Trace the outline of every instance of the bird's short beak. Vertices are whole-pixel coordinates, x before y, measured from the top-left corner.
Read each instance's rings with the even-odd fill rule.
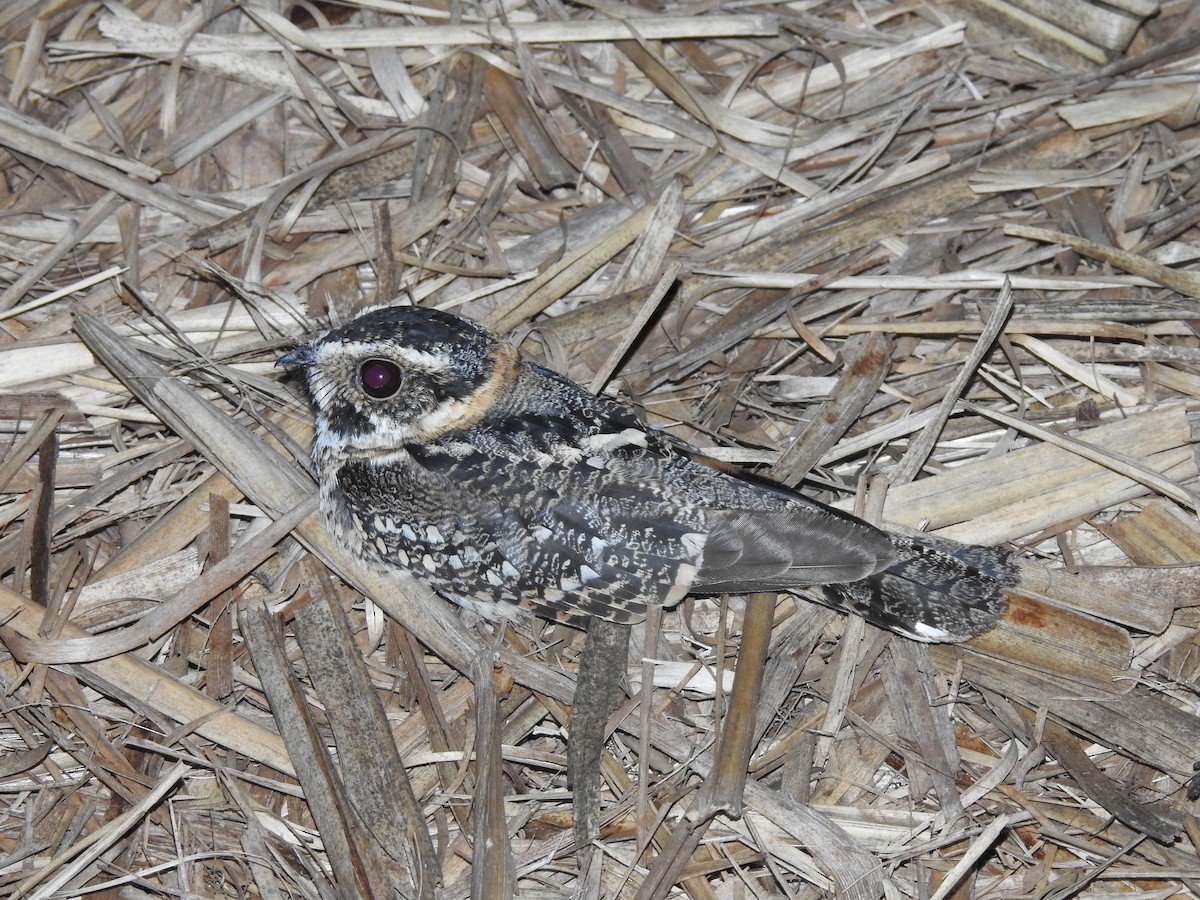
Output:
[[[276,367],[283,366],[310,366],[316,362],[316,354],[312,347],[306,345],[302,345],[283,355],[275,363]]]

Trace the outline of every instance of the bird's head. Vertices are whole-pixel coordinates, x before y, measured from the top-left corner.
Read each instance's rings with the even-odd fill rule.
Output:
[[[517,350],[475,322],[441,311],[427,308],[394,306],[374,308],[280,357],[276,365],[302,368],[316,412],[316,449],[347,453],[393,450],[407,444],[429,441],[472,425],[484,417],[517,376],[518,360]]]

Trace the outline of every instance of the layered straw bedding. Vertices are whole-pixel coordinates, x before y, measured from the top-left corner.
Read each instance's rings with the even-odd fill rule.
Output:
[[[0,8],[4,52],[0,125],[0,424],[6,445],[0,469],[0,893],[13,897],[135,896],[692,897],[1169,896],[1190,894],[1200,879],[1192,765],[1200,759],[1197,472],[1200,266],[1200,10],[1186,0],[728,3],[294,4],[79,3],[14,0]],[[272,363],[305,335],[368,304],[394,300],[446,308],[489,323],[547,365],[635,405],[642,416],[723,460],[756,469],[873,520],[1019,551],[1029,588],[994,634],[962,646],[919,646],[790,596],[777,600],[742,816],[717,816],[691,853],[671,860],[726,716],[746,607],[743,598],[689,600],[635,636],[628,692],[601,760],[605,824],[589,870],[581,875],[563,766],[582,633],[531,618],[496,633],[411,584],[354,568],[312,515],[308,405]]]

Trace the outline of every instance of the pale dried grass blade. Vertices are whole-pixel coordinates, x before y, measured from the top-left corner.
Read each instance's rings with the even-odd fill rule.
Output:
[[[1041,228],[1014,224],[1006,227],[1006,231],[1015,236],[1061,244],[1082,254],[1111,264],[1132,274],[1142,276],[1192,298],[1200,298],[1200,274],[1173,269],[1137,254],[1104,245],[1073,235]]]
[[[778,19],[770,14],[717,15],[695,16],[635,16],[625,21],[616,18],[563,22],[543,21],[506,24],[491,19],[474,24],[415,27],[331,28],[301,35],[311,50],[330,51],[392,47],[469,46],[518,41],[525,44],[587,42],[608,42],[636,37],[651,40],[774,35],[778,30]],[[182,50],[187,39],[189,52],[202,56],[223,52],[244,53],[279,51],[280,43],[267,35],[251,34],[213,36],[188,34],[186,30],[154,25],[124,16],[103,16],[99,28],[111,42],[55,42],[50,49],[63,53],[95,53],[134,52],[148,54],[173,54]],[[299,32],[288,31],[293,38]]]
[[[95,690],[162,714],[181,724],[190,723],[197,734],[284,773],[292,771],[289,757],[278,735],[258,723],[230,711],[164,672],[161,668],[129,654],[68,666],[68,671]],[[8,589],[0,589],[0,618],[8,628],[29,642],[42,637],[44,611]],[[87,637],[82,630],[67,623],[59,629],[63,639],[83,639]]]
[[[1195,494],[1178,483],[1163,477],[1160,473],[1114,448],[1099,450],[1085,442],[1073,439],[1046,429],[1038,428],[999,411],[974,407],[969,407],[984,416],[1037,437],[1046,444],[1066,449],[1147,486],[1195,510],[1198,508]]]
[[[126,832],[139,824],[151,809],[166,797],[189,770],[189,765],[178,763],[159,779],[151,791],[135,805],[131,807],[64,853],[19,883],[10,898],[14,900],[28,896],[50,896],[66,888],[72,880],[124,836]]]
[[[1135,482],[1061,448],[1044,445],[1023,448],[1002,456],[907,485],[898,485],[889,490],[884,519],[912,527],[926,522],[938,535],[987,544],[1015,539],[1068,518],[1090,514],[1119,499],[1141,495],[1147,490]],[[1177,405],[1139,414],[1136,419],[1097,426],[1085,434],[1088,443],[1126,454],[1180,482],[1196,477],[1192,431],[1185,408]]]
[[[912,481],[926,461],[944,427],[967,384],[976,376],[977,369],[991,349],[993,343],[1002,332],[1012,310],[1013,297],[1011,285],[1006,283],[1001,290],[994,310],[990,311],[980,338],[963,364],[939,405],[937,416],[932,424],[923,429],[909,447],[892,477],[896,482],[905,483]]]
[[[237,552],[207,569],[204,574],[190,583],[187,588],[162,604],[128,628],[106,634],[71,640],[46,640],[37,642],[30,647],[32,659],[47,664],[90,662],[133,650],[158,638],[199,610],[213,598],[245,577],[247,573],[276,552],[276,545],[316,512],[316,498],[311,497],[302,501],[238,548]]]

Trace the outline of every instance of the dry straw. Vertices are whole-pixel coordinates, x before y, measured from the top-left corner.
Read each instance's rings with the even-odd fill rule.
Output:
[[[0,8],[3,51],[0,337],[0,560],[0,894],[13,896],[651,897],[1186,896],[1200,881],[1191,781],[1200,746],[1197,478],[1200,18],[1191,2],[834,2],[773,5],[489,4],[85,4],[15,0]],[[398,300],[454,309],[504,330],[546,364],[626,399],[646,418],[723,459],[749,464],[893,526],[1015,547],[1029,588],[997,629],[965,646],[921,647],[792,597],[689,601],[633,635],[629,689],[601,755],[601,840],[581,870],[564,767],[582,634],[531,619],[497,633],[466,620],[412,579],[382,579],[345,555],[314,516],[305,402],[271,364],[305,334],[368,303]],[[759,646],[758,683],[726,677]]]

